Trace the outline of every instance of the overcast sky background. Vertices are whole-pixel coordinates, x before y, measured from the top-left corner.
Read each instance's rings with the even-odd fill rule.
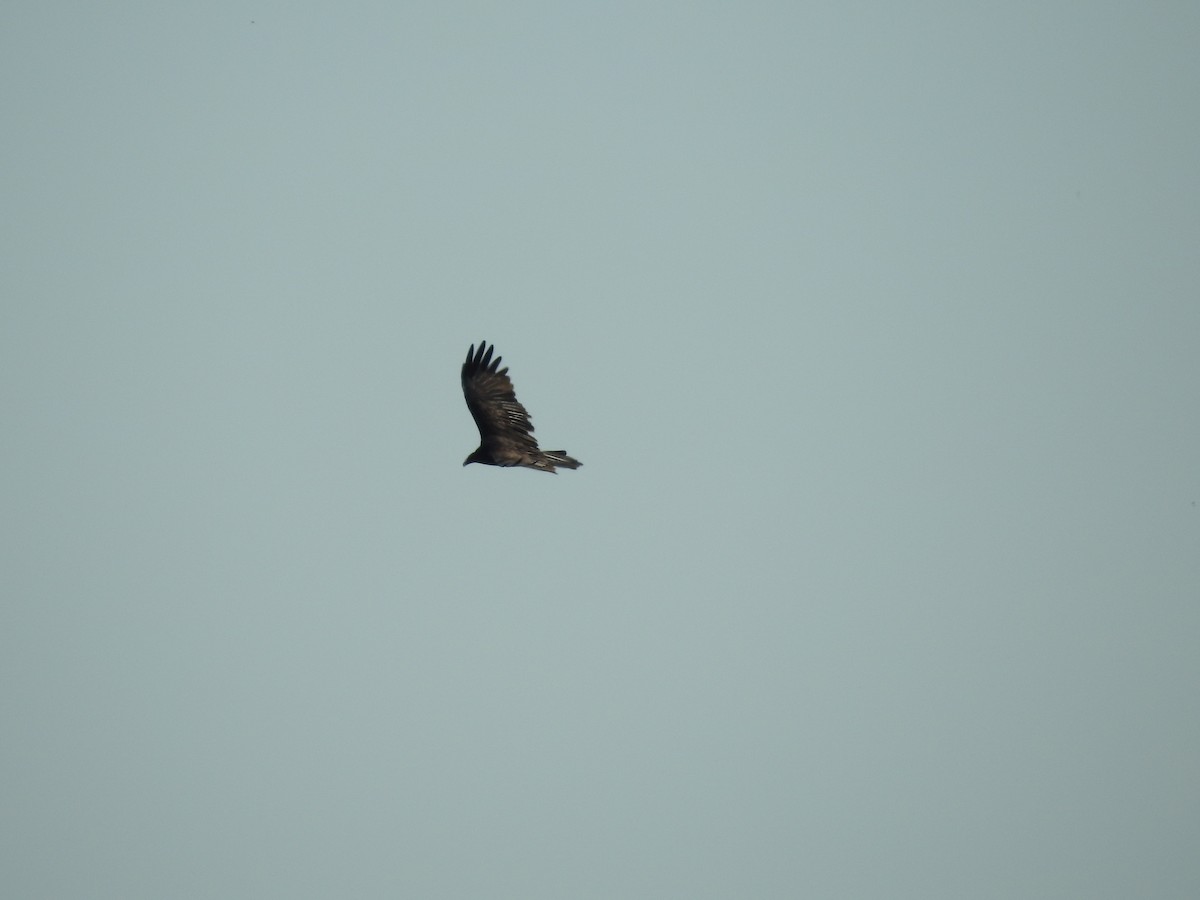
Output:
[[[1196,898],[1200,885],[1200,8],[1192,3],[9,3],[0,11],[0,229],[0,892],[11,898],[922,898]],[[478,442],[457,379],[469,343],[495,341],[547,448],[567,448],[585,467],[556,475],[459,465]]]

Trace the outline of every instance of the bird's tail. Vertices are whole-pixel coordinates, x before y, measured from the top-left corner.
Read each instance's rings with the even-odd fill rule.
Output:
[[[550,464],[556,467],[572,469],[577,469],[583,464],[575,459],[567,455],[565,451],[543,451],[543,455]]]

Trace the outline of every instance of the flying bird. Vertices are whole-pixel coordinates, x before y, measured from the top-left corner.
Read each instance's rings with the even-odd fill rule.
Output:
[[[500,369],[501,356],[493,357],[494,347],[480,341],[478,349],[472,344],[461,370],[461,378],[465,400],[480,433],[480,446],[465,459],[463,466],[473,463],[506,467],[523,466],[555,474],[557,467],[575,469],[583,465],[562,451],[541,451],[532,433],[534,429],[527,411],[516,398],[507,367]]]

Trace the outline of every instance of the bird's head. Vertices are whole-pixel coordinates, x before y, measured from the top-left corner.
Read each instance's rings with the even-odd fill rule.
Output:
[[[462,465],[465,466],[469,464],[482,462],[481,454],[483,448],[479,448],[471,453],[464,461]]]

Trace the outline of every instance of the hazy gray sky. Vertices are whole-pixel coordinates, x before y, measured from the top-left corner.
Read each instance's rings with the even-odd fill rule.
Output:
[[[1189,898],[1200,896],[1200,14],[1196,3],[363,3],[7,3],[0,15],[2,258],[0,269],[0,893],[11,898],[832,898]],[[469,343],[495,341],[547,447],[568,449],[585,467],[556,476],[459,465],[478,442],[457,379]]]

